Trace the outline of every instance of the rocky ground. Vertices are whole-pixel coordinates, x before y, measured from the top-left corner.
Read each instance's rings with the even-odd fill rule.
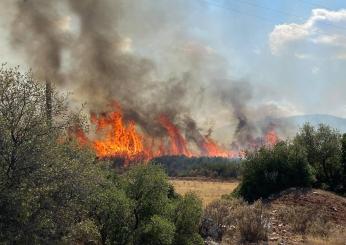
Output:
[[[284,245],[293,244],[306,244],[310,245],[314,244],[319,245],[325,244],[330,245],[346,245],[346,198],[325,191],[314,189],[301,189],[291,188],[264,201],[266,207],[269,214],[268,241],[260,243],[269,245],[280,244]],[[230,244],[234,243],[216,242],[209,238],[206,242],[207,245]]]
[[[334,241],[323,240],[322,238],[317,239],[305,235],[299,234],[295,230],[285,219],[285,212],[289,212],[290,208],[303,208],[307,212],[301,214],[300,221],[303,219],[311,220],[317,217],[323,217],[323,222],[319,222],[321,227],[316,227],[316,232],[320,232],[323,237],[323,230],[330,229],[332,233],[337,231],[339,235],[345,231],[346,225],[346,198],[341,197],[332,193],[320,190],[312,189],[290,189],[272,197],[268,201],[270,209],[270,219],[271,227],[269,237],[269,241],[275,244],[300,244],[304,243],[317,244],[335,244]],[[335,241],[338,244],[346,244],[346,241],[339,243]],[[335,236],[333,233],[331,236]]]

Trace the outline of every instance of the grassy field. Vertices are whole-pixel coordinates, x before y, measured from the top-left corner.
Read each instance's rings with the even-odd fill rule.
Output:
[[[238,185],[238,181],[215,181],[196,179],[197,180],[191,179],[170,179],[170,181],[173,185],[177,193],[182,194],[189,192],[195,192],[202,200],[204,206],[215,200],[220,198],[222,195],[231,193]]]

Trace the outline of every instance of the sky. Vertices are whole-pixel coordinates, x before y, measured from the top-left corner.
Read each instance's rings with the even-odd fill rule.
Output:
[[[329,114],[346,117],[346,99],[344,95],[346,87],[346,1],[292,0],[261,0],[215,1],[205,1],[208,8],[208,18],[213,19],[218,38],[209,37],[211,47],[221,51],[230,61],[232,72],[235,76],[245,77],[262,88],[263,100],[269,103],[275,103],[292,114],[312,114],[316,113]],[[208,30],[200,30],[202,34]]]
[[[316,114],[328,114],[342,117],[346,116],[346,2],[342,0],[190,0],[186,1],[178,0],[172,1],[160,0],[156,1],[137,0],[133,6],[128,6],[123,14],[118,27],[124,39],[123,49],[155,60],[161,73],[171,73],[170,67],[187,62],[180,56],[176,56],[175,52],[201,52],[211,57],[211,62],[202,64],[202,69],[208,70],[210,66],[216,66],[222,62],[222,72],[232,79],[245,80],[251,84],[255,99],[250,103],[273,105],[283,111],[285,115]],[[0,4],[0,62],[25,67],[29,67],[21,52],[10,45],[10,30],[14,9],[12,0],[3,0]],[[76,21],[67,14],[59,23],[62,29],[73,29]],[[195,59],[194,64],[199,63]]]

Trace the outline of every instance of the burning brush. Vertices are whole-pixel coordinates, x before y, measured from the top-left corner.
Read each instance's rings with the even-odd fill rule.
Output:
[[[80,145],[90,145],[99,158],[123,158],[131,161],[140,159],[148,160],[152,158],[167,155],[184,155],[190,157],[206,156],[213,157],[220,157],[235,158],[244,157],[244,152],[240,150],[227,150],[214,141],[209,134],[205,136],[198,134],[198,141],[194,140],[198,150],[191,150],[189,142],[182,134],[177,126],[166,116],[162,114],[158,116],[157,122],[165,132],[165,135],[161,137],[147,135],[139,129],[134,121],[125,121],[123,113],[119,105],[115,105],[113,111],[98,114],[94,113],[91,114],[91,122],[94,127],[94,137],[87,136],[85,132],[79,128],[74,129],[73,133]],[[265,137],[266,144],[272,145],[276,143],[278,139],[273,128],[269,131]]]

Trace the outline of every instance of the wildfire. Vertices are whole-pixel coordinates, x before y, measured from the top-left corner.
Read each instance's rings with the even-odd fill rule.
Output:
[[[120,106],[116,105],[114,111],[100,114],[91,114],[91,122],[94,126],[94,137],[87,137],[83,130],[77,127],[71,131],[81,146],[86,145],[90,145],[95,151],[98,157],[103,158],[121,157],[129,160],[136,159],[148,159],[164,155],[184,155],[189,157],[196,156],[229,157],[229,158],[244,157],[244,152],[238,150],[234,151],[225,149],[217,144],[209,135],[205,136],[201,136],[201,139],[197,146],[201,152],[193,152],[189,149],[189,145],[187,141],[181,133],[178,127],[165,115],[158,116],[158,122],[166,132],[166,136],[154,138],[146,135],[142,132],[138,130],[134,121],[125,122]],[[272,146],[279,140],[275,132],[272,128],[265,136],[266,145]]]
[[[277,134],[274,129],[269,130],[266,134],[265,137],[266,146],[267,145],[271,147],[275,145],[279,140],[278,136],[277,135]]]
[[[144,152],[143,142],[143,138],[136,130],[135,124],[132,120],[128,124],[124,124],[123,117],[120,107],[118,110],[101,115],[91,114],[91,121],[96,127],[96,134],[103,136],[98,139],[92,140],[92,145],[96,152],[99,157],[125,156],[132,158]]]
[[[202,144],[203,152],[208,156],[227,157],[234,158],[239,157],[243,154],[239,153],[241,152],[231,151],[223,149],[219,146],[213,140],[207,136],[206,136],[203,141]]]
[[[170,145],[168,153],[168,155],[181,155],[192,156],[191,152],[188,150],[186,141],[181,134],[179,130],[166,116],[162,115],[159,117],[159,121],[163,127],[167,130],[168,135],[170,139]]]

